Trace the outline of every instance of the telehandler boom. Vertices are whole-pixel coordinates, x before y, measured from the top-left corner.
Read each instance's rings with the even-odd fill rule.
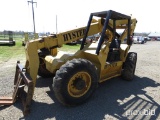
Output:
[[[132,80],[134,76],[136,65],[137,57],[137,53],[132,52],[128,52],[132,44],[132,37],[136,26],[137,20],[128,15],[122,14],[112,10],[108,10],[110,11],[106,11],[91,13],[89,19],[87,26],[68,31],[61,33],[48,36],[34,40],[28,41],[25,47],[26,59],[25,67],[21,67],[20,62],[17,62],[15,78],[14,83],[15,85],[13,97],[9,98],[3,97],[0,98],[0,105],[4,104],[9,105],[14,103],[18,97],[21,98],[24,103],[24,113],[25,115],[29,113],[32,98],[34,93],[34,89],[36,85],[37,75],[44,77],[49,77],[53,76],[53,90],[56,97],[62,104],[67,105],[76,105],[82,103],[88,99],[94,92],[98,84],[111,78],[119,76],[126,80]],[[57,50],[57,48],[62,47],[64,44],[81,39],[83,38],[80,49],[76,53],[72,54],[67,54]],[[85,44],[87,36],[93,35],[98,33],[101,35],[98,41],[94,43]],[[127,40],[126,45],[122,43],[127,36]],[[118,34],[119,28],[122,32],[123,30],[122,34]],[[24,90],[24,86],[28,86],[28,90]]]

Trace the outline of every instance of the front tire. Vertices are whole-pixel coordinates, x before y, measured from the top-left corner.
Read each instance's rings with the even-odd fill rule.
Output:
[[[62,65],[60,69],[58,70],[57,71],[55,76],[53,79],[53,90],[55,93],[56,98],[63,104],[66,105],[76,105],[85,102],[92,94],[96,88],[98,84],[98,78],[97,71],[95,67],[90,61],[83,59],[74,59],[72,60],[67,62],[66,64]]]
[[[125,62],[122,69],[123,69],[122,72],[122,78],[128,81],[134,80],[133,79],[135,72],[136,65],[137,59],[137,53],[131,52],[128,53],[128,54]]]

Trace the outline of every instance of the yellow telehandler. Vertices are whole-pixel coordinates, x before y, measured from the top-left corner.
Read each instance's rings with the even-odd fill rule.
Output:
[[[57,34],[52,34],[52,35],[34,40],[28,41],[25,47],[26,58],[26,62],[24,68],[18,60],[17,64],[14,82],[15,86],[13,96],[9,98],[10,97],[0,97],[0,105],[9,105],[14,103],[17,98],[21,98],[23,102],[24,108],[24,115],[28,114],[30,109],[31,101],[34,93],[34,89],[36,85],[37,75],[44,77],[49,77],[53,76],[53,90],[56,97],[62,104],[67,105],[76,105],[85,102],[94,92],[98,84],[111,78],[119,76],[122,76],[122,78],[129,81],[133,79],[135,71],[137,58],[137,53],[132,52],[128,52],[132,44],[132,37],[136,26],[137,20],[133,17],[111,10],[106,11],[91,13],[89,19],[87,26],[64,32]],[[80,49],[74,54],[67,54],[57,50],[57,48],[64,46],[62,45],[74,41],[83,38]],[[100,35],[99,39],[95,42],[85,44],[87,38],[85,37],[99,33]],[[126,45],[122,43],[127,36],[127,40]],[[123,32],[119,35],[118,31]],[[23,87],[27,86],[27,90]]]

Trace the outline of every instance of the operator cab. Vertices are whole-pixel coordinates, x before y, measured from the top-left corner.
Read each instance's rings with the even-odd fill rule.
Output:
[[[132,41],[130,39],[130,27],[131,17],[114,11],[112,10],[108,10],[110,11],[105,11],[93,13],[91,13],[88,23],[83,40],[81,44],[81,46],[80,50],[82,50],[84,48],[84,44],[88,35],[88,34],[90,27],[91,22],[93,17],[97,17],[101,18],[101,23],[103,26],[102,30],[101,35],[97,44],[97,48],[96,49],[95,54],[99,55],[99,53],[104,42],[105,37],[106,35],[106,31],[108,30],[112,32],[113,36],[111,41],[110,42],[109,50],[107,60],[105,61],[109,62],[118,61],[120,60],[120,50],[121,40],[120,35],[117,33],[116,28],[117,30],[118,26],[116,26],[116,21],[119,20],[127,20],[128,22],[129,23],[124,26],[125,30],[127,27],[127,44],[130,45],[132,44]],[[113,21],[112,24],[109,24],[110,21]]]

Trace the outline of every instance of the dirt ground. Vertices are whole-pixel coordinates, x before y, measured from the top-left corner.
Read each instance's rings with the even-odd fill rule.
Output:
[[[112,79],[100,84],[93,96],[85,103],[81,105],[73,107],[67,107],[59,104],[55,97],[51,88],[52,82],[52,78],[45,79],[40,77],[38,77],[34,96],[31,107],[31,112],[28,116],[24,117],[22,111],[22,105],[20,101],[17,101],[14,105],[8,106],[0,106],[0,120],[15,120],[19,119],[34,120],[50,119],[63,120],[106,120],[110,119],[119,120],[129,120],[127,119],[134,120],[160,120],[160,41],[149,41],[144,44],[133,44],[130,50],[132,52],[137,52],[138,56],[137,67],[136,66],[135,76],[134,80],[129,82],[123,80],[119,77]],[[11,58],[10,60],[0,63],[0,96],[11,96],[13,89],[13,83],[15,67],[15,64],[17,60],[16,58]],[[19,56],[18,60],[21,60],[21,63],[24,64],[25,56]]]

